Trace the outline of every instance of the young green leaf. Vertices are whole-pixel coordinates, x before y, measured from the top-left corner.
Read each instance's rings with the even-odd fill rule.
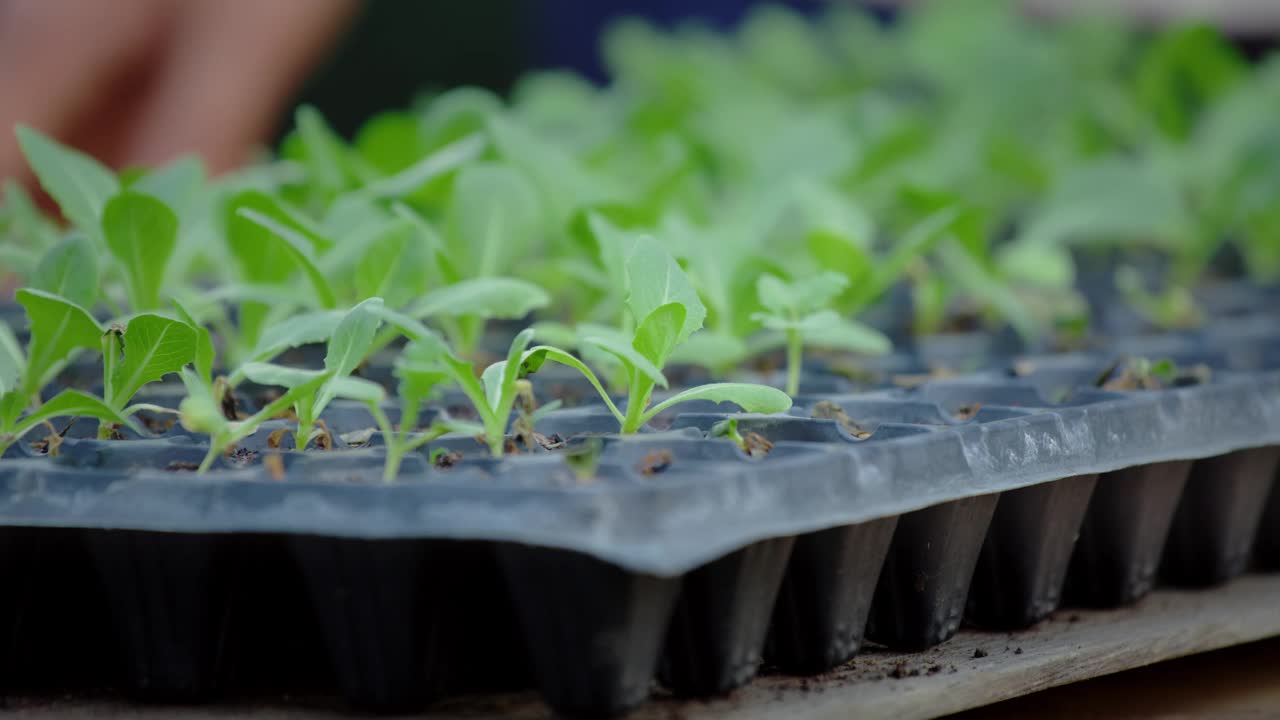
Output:
[[[335,329],[329,341],[325,361],[325,369],[333,374],[331,380],[322,387],[318,394],[314,411],[317,415],[339,394],[340,388],[337,381],[348,376],[357,368],[367,355],[383,318],[375,311],[383,306],[382,298],[369,298],[350,310]]]
[[[317,266],[311,250],[311,244],[305,235],[265,214],[249,208],[242,208],[236,212],[241,217],[267,230],[286,250],[297,266],[301,268],[310,281],[318,302],[323,308],[333,308],[336,304],[336,299],[328,282]]]
[[[385,400],[386,393],[382,386],[374,382],[360,378],[348,376],[335,376],[325,385],[333,397],[356,401],[367,404],[372,403],[377,404]]]
[[[5,181],[3,191],[3,202],[0,207],[5,222],[6,234],[11,238],[18,239],[22,245],[37,248],[45,248],[56,243],[60,234],[59,229],[43,215],[23,186],[14,177]]]
[[[522,371],[528,368],[523,364],[525,351],[535,335],[533,329],[529,328],[517,334],[510,345],[506,360],[491,365],[482,375],[482,381],[486,390],[486,395],[490,400],[490,405],[503,420],[505,426],[505,419],[511,410],[510,403],[514,402],[516,389],[515,382],[522,377]]]
[[[893,248],[887,256],[876,261],[871,267],[869,275],[852,279],[852,288],[846,300],[849,309],[855,313],[876,300],[898,280],[914,260],[931,250],[948,235],[961,213],[955,208],[947,207],[933,213],[914,225]]]
[[[675,405],[694,400],[705,400],[715,402],[732,402],[748,413],[779,413],[787,411],[792,406],[792,400],[787,394],[775,388],[762,385],[739,383],[713,383],[685,390],[655,405],[644,414],[643,422],[646,422],[665,410]]]
[[[249,282],[266,284],[283,282],[295,272],[297,267],[292,258],[292,249],[269,229],[243,216],[240,211],[251,210],[266,216],[291,229],[304,239],[303,245],[307,254],[322,251],[333,244],[324,237],[298,213],[273,196],[258,190],[245,190],[234,195],[227,201],[224,218],[229,248],[240,266],[241,273]]]
[[[48,419],[59,417],[90,417],[124,426],[141,435],[147,434],[133,418],[108,405],[90,394],[76,390],[63,390],[30,414],[20,420],[14,429],[14,434],[21,435]]]
[[[71,234],[57,243],[43,255],[30,280],[31,287],[62,297],[82,307],[93,307],[97,302],[99,290],[99,265],[97,249],[89,238],[81,234]]]
[[[186,323],[152,314],[144,314],[131,318],[125,331],[123,356],[112,375],[112,396],[106,399],[112,407],[122,409],[141,387],[171,373],[176,373],[196,358],[198,343],[196,330]]]
[[[119,190],[119,184],[115,176],[105,167],[89,156],[62,145],[34,129],[19,124],[15,130],[22,150],[42,186],[58,204],[64,214],[75,226],[95,239],[102,238],[100,220],[107,200]]]
[[[215,349],[210,331],[198,323],[180,302],[176,299],[171,298],[170,302],[179,318],[196,332],[196,348],[193,363],[198,374],[206,382],[212,382],[212,370],[215,359]]]
[[[424,295],[430,276],[429,249],[420,242],[417,228],[407,220],[397,219],[375,235],[355,265],[352,281],[357,297],[383,297],[391,307],[403,307],[412,299]]]
[[[415,318],[473,316],[488,318],[519,319],[535,309],[546,306],[550,301],[549,295],[538,286],[518,279],[501,277],[491,277],[466,280],[431,291],[417,302],[408,313]]]
[[[487,146],[487,141],[482,135],[473,134],[451,143],[426,156],[407,168],[393,175],[373,181],[359,191],[380,198],[400,198],[411,194],[418,190],[429,181],[465,165],[478,158]]]
[[[132,191],[155,198],[164,204],[185,221],[188,212],[201,201],[207,174],[203,160],[199,157],[189,155],[180,157],[165,165],[148,172],[129,187]]]
[[[663,367],[674,350],[679,340],[687,313],[686,307],[678,302],[673,302],[659,307],[649,314],[637,328],[632,345],[635,350],[657,368]]]
[[[12,331],[6,323],[0,322],[0,396],[16,389],[19,380],[24,374],[26,367],[26,361],[20,346]],[[2,428],[4,422],[0,422]]]
[[[450,256],[465,277],[485,277],[505,274],[532,251],[541,218],[536,195],[526,180],[514,170],[504,166],[484,163],[467,166],[455,178],[446,241]]]
[[[1002,279],[993,276],[993,271],[961,244],[949,241],[938,248],[938,255],[950,275],[963,290],[982,303],[992,308],[1012,326],[1022,338],[1029,340],[1034,339],[1038,331],[1038,324],[1025,303],[1021,301]]]
[[[733,368],[745,360],[750,354],[747,344],[736,336],[707,329],[695,333],[672,353],[668,360],[672,363],[696,365],[718,373]]]
[[[26,310],[31,322],[31,339],[28,350],[28,372],[24,380],[24,394],[34,394],[55,375],[63,362],[78,348],[96,350],[100,349],[103,330],[88,312],[81,307],[61,297],[30,288],[18,290],[16,299]]]
[[[648,239],[636,243],[627,261],[628,295],[626,303],[637,326],[642,325],[649,316],[660,308],[671,303],[676,303],[685,307],[685,314],[676,334],[668,344],[672,347],[679,345],[695,331],[701,328],[706,315],[706,310],[691,282],[676,260],[654,240]]]
[[[110,199],[104,208],[102,224],[107,246],[124,269],[127,278],[131,306],[135,312],[159,307],[159,291],[165,279],[166,268],[177,242],[178,219],[175,213],[160,200],[130,190],[119,193]]]
[[[664,388],[668,386],[668,382],[660,368],[631,344],[627,343],[621,334],[600,334],[594,333],[581,337],[580,344],[584,347],[588,346],[598,348],[621,360],[627,366],[634,369],[653,383]]]
[[[322,116],[313,106],[302,106],[296,111],[295,120],[303,148],[310,176],[321,190],[331,193],[337,193],[345,187],[345,175],[342,159],[343,148],[341,142],[327,124]]]
[[[276,386],[288,388],[295,388],[307,385],[322,378],[327,379],[332,377],[332,371],[306,370],[267,363],[251,362],[242,365],[238,372],[253,382],[261,385]]]
[[[797,328],[803,335],[805,344],[816,347],[842,350],[866,354],[886,354],[892,349],[892,343],[885,335],[871,327],[842,318],[835,311],[825,310],[808,316],[798,324]]]
[[[226,431],[230,422],[225,416],[218,402],[215,398],[210,384],[190,368],[181,368],[180,375],[187,394],[179,404],[179,422],[187,431],[202,433],[215,437]]]
[[[338,324],[329,340],[325,361],[326,370],[332,371],[336,377],[347,376],[359,366],[371,344],[382,319],[375,309],[381,308],[383,304],[382,298],[370,298],[351,309]]]
[[[625,421],[625,415],[619,410],[607,391],[596,376],[587,365],[569,353],[551,346],[541,345],[525,351],[521,364],[522,373],[528,368],[530,372],[536,370],[546,361],[551,361],[578,370],[591,384],[598,393],[610,411],[620,423]]]
[[[260,362],[269,361],[289,349],[309,344],[326,342],[332,335],[346,314],[339,310],[322,310],[299,314],[267,328],[260,340],[248,356],[250,360]]]

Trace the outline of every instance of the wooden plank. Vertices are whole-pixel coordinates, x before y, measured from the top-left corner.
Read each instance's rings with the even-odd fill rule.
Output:
[[[945,645],[922,653],[898,653],[873,648],[834,672],[813,678],[763,677],[726,698],[703,702],[684,702],[659,698],[630,717],[636,720],[756,720],[779,718],[817,720],[852,718],[907,720],[937,717],[1058,686],[1188,655],[1280,635],[1280,576],[1248,576],[1218,589],[1195,591],[1160,590],[1134,607],[1109,611],[1063,611],[1028,632],[997,633],[966,630]],[[116,699],[12,698],[5,715],[23,720],[54,718],[177,718],[181,720],[219,720],[246,717],[268,720],[343,717],[330,700],[258,700],[188,708],[135,706]],[[482,720],[501,718],[543,720],[551,715],[530,692],[500,697],[453,699],[412,717]]]
[[[1111,611],[1063,611],[1030,631],[1015,633],[962,632],[952,641],[934,650],[913,654],[871,651],[832,673],[807,680],[776,677],[764,677],[725,700],[682,707],[682,717],[745,720],[782,717],[812,720],[843,718],[910,720],[936,717],[1067,684],[1178,657],[1280,635],[1280,577],[1250,576],[1215,590],[1157,592],[1134,607]]]

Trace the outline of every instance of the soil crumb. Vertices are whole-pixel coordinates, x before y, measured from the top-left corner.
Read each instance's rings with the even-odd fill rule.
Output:
[[[567,442],[558,434],[554,434],[547,436],[535,432],[533,435],[536,442],[545,450],[555,450],[564,448]]]
[[[283,458],[279,455],[267,455],[263,460],[263,464],[273,480],[282,482],[285,478],[285,468]]]
[[[199,464],[194,462],[177,460],[169,462],[165,469],[168,471],[178,472],[176,471],[195,471],[199,469]]]
[[[285,436],[289,431],[288,428],[280,428],[271,432],[268,436],[266,442],[267,447],[271,449],[279,449],[282,441]]]
[[[982,407],[982,403],[974,402],[960,407],[953,413],[953,417],[958,420],[967,422],[977,415]]]
[[[446,470],[451,468],[458,464],[462,459],[462,454],[455,451],[443,451],[434,454],[432,465],[438,469]]]
[[[643,457],[637,467],[637,469],[643,476],[650,476],[663,473],[670,468],[674,461],[673,453],[669,450],[664,449],[662,450],[655,450],[648,453]]]
[[[976,648],[973,652],[972,657],[975,659],[979,659],[988,657],[988,652],[981,648]]]
[[[744,450],[749,456],[756,457],[762,457],[768,454],[774,447],[773,443],[763,436],[756,432],[749,432],[744,438]]]
[[[852,419],[843,408],[833,402],[824,400],[815,404],[811,412],[811,417],[815,419],[828,419],[836,421],[844,430],[857,439],[866,439],[872,435],[872,431],[865,429]]]
[[[176,421],[176,417],[157,417],[141,413],[137,416],[144,426],[150,431],[157,434],[162,434],[169,431],[175,425]]]

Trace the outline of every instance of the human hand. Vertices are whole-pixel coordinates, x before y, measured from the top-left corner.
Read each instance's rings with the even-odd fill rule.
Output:
[[[187,151],[201,154],[214,173],[238,165],[254,147],[267,139],[274,121],[301,79],[350,16],[357,0],[0,0],[0,178],[30,178],[12,130],[17,123],[33,126],[114,166],[161,163]]]

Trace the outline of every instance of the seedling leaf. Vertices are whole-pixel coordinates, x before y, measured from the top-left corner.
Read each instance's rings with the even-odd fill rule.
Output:
[[[581,344],[585,346],[593,346],[616,357],[629,367],[634,369],[662,388],[668,387],[668,382],[658,367],[634,347],[615,337],[594,334],[585,336],[581,340]]]
[[[235,213],[267,230],[281,242],[292,258],[308,277],[319,304],[325,308],[333,308],[338,304],[327,280],[316,265],[311,249],[311,242],[306,236],[294,229],[254,209],[242,207]]]
[[[253,382],[258,384],[291,388],[300,387],[320,378],[329,378],[333,374],[329,371],[306,370],[267,363],[251,362],[243,365],[239,372]]]
[[[171,298],[170,302],[179,318],[196,332],[196,349],[193,363],[200,377],[207,383],[212,381],[212,370],[215,359],[215,349],[210,331],[196,321],[193,317],[177,299]]]
[[[165,277],[166,267],[176,245],[179,219],[172,210],[158,199],[132,191],[123,191],[112,198],[104,208],[102,226],[108,248],[124,268],[127,279],[131,306],[135,312],[156,309],[159,304],[159,292]]]
[[[666,344],[672,347],[677,346],[703,325],[706,314],[706,310],[691,282],[674,258],[653,239],[645,239],[636,243],[627,262],[627,270],[629,293],[626,302],[637,326],[643,325],[648,316],[660,308],[671,303],[677,303],[685,307],[685,315],[676,335]]]
[[[383,306],[382,298],[370,298],[351,309],[338,324],[329,340],[325,361],[325,368],[331,371],[337,376],[348,376],[363,360],[381,322],[377,309]]]
[[[12,331],[6,323],[0,322],[0,396],[16,389],[18,381],[23,375],[26,365],[25,358],[18,342]],[[0,419],[0,428],[4,425],[2,417]]]
[[[323,310],[299,314],[272,326],[262,333],[261,339],[250,354],[250,359],[259,362],[269,361],[289,349],[309,344],[326,342],[330,338],[345,315],[341,310]]]
[[[103,330],[88,312],[81,307],[61,297],[39,290],[24,288],[17,292],[16,299],[26,310],[31,322],[31,340],[29,345],[27,366],[30,370],[24,379],[25,394],[34,394],[57,372],[61,364],[79,347],[98,351]]]
[[[751,413],[783,413],[792,406],[792,400],[787,394],[778,389],[763,385],[740,383],[711,383],[683,391],[651,407],[643,416],[646,422],[665,410],[675,405],[694,400],[706,400],[714,402],[731,402],[741,407],[743,411]]]
[[[108,169],[89,156],[61,144],[31,128],[19,125],[15,130],[22,150],[42,186],[57,203],[66,217],[77,227],[95,239],[100,239],[102,235],[99,221],[109,198],[119,190],[119,182]]]
[[[662,306],[651,312],[637,328],[633,342],[633,348],[653,364],[655,369],[662,368],[671,354],[682,331],[686,314],[686,307],[678,302],[673,302]]]
[[[97,303],[99,288],[98,250],[87,236],[76,233],[64,238],[46,252],[37,265],[30,281],[32,287],[60,296],[80,306],[91,308]]]
[[[190,325],[154,314],[142,314],[130,320],[124,333],[124,353],[112,376],[112,397],[107,399],[111,406],[121,410],[139,389],[146,384],[160,379],[166,374],[179,372],[181,368],[194,360],[197,352],[197,332]]]
[[[415,304],[409,314],[415,318],[473,316],[488,318],[517,319],[524,317],[532,310],[547,305],[550,301],[549,295],[539,287],[523,280],[500,277],[465,280],[430,292]]]
[[[123,425],[140,434],[145,434],[144,430],[130,417],[105,403],[99,398],[77,390],[65,390],[43,404],[35,411],[22,419],[15,427],[15,434],[22,435],[38,424],[48,419],[58,417],[93,417],[104,421]]]

